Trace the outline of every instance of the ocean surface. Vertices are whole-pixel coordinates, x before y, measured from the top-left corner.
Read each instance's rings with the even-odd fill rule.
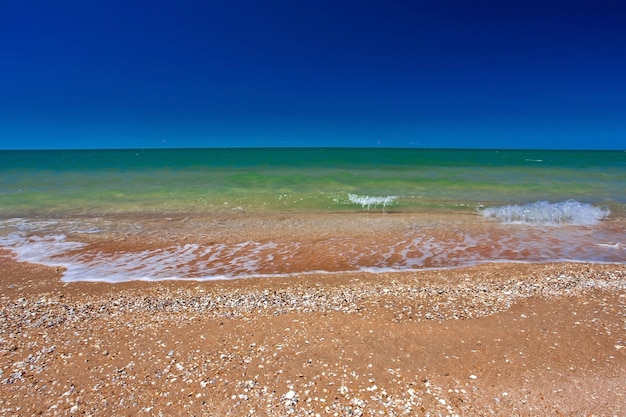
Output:
[[[374,149],[234,148],[230,149],[77,150],[67,151],[0,151],[0,238],[1,256],[66,268],[63,279],[109,281],[180,279],[200,280],[340,272],[417,270],[427,268],[448,268],[498,261],[521,262],[569,261],[626,263],[626,151],[602,151]]]

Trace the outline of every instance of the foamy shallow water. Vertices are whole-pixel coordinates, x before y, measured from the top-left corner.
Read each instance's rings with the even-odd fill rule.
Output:
[[[505,223],[518,224],[534,224],[548,226],[565,224],[570,225],[593,225],[610,216],[610,209],[599,207],[586,203],[582,203],[575,200],[568,200],[563,202],[552,203],[545,201],[540,201],[523,205],[508,205],[496,207],[490,207],[482,210],[482,214],[487,218],[494,218]]]
[[[623,222],[607,222],[608,211],[572,201],[561,203],[538,203],[521,209],[526,217],[496,215],[521,210],[516,207],[498,207],[480,212],[486,219],[477,216],[453,214],[426,221],[410,215],[374,213],[357,217],[346,214],[329,215],[307,222],[305,216],[292,219],[286,214],[278,218],[259,218],[244,216],[235,221],[182,220],[174,225],[151,218],[121,219],[10,219],[0,222],[0,246],[8,250],[18,260],[65,268],[63,281],[92,281],[119,282],[135,280],[153,281],[175,279],[210,280],[272,276],[290,276],[313,273],[406,271],[423,269],[460,267],[487,262],[546,262],[553,261],[626,263]],[[529,218],[530,213],[538,213],[538,218]],[[553,212],[563,213],[556,219]]]
[[[0,246],[17,259],[65,267],[64,281],[89,280],[111,281],[177,279],[217,279],[333,272],[388,271],[454,267],[492,261],[538,262],[547,261],[623,262],[626,213],[626,153],[609,151],[589,152],[531,150],[325,149],[193,149],[38,151],[0,151]]]

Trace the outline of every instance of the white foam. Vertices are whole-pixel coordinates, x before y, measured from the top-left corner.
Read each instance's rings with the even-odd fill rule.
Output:
[[[601,243],[596,243],[595,245],[602,247],[609,248],[617,249],[624,248],[624,245],[618,242],[618,243],[613,244]]]
[[[12,218],[0,221],[0,228],[5,228],[17,230],[22,231],[30,231],[41,230],[58,226],[59,222],[53,219],[47,220],[28,220],[24,218]]]
[[[85,245],[78,242],[67,241],[65,234],[58,234],[42,236],[25,236],[19,233],[15,232],[5,236],[0,236],[0,245],[16,254],[17,258],[21,261],[39,263],[47,265],[60,265],[56,258],[76,249],[79,249]]]
[[[239,241],[204,244],[197,242],[147,248],[133,252],[102,252],[99,245],[88,245],[60,233],[33,235],[31,231],[16,231],[0,237],[0,246],[12,251],[18,260],[66,268],[63,281],[86,281],[119,282],[137,280],[154,281],[186,279],[199,281],[240,278],[267,277],[291,277],[301,275],[326,273],[387,272],[453,268],[491,262],[544,262],[549,261],[626,263],[626,256],[622,232],[604,228],[607,223],[598,227],[554,228],[529,227],[510,228],[511,234],[499,227],[479,231],[458,230],[448,233],[430,235],[424,230],[410,230],[399,236],[387,236],[379,240],[376,236],[356,240],[339,236],[321,240],[300,242],[296,236],[294,241],[278,242]]]
[[[545,201],[540,201],[523,205],[507,205],[503,206],[486,208],[481,211],[482,215],[487,218],[494,218],[504,223],[517,224],[556,225],[562,224],[579,225],[592,225],[605,218],[610,215],[610,211],[605,208],[600,208],[587,203],[582,203],[575,200],[562,201],[564,202],[552,203]]]
[[[354,194],[349,194],[348,198],[351,203],[358,204],[367,209],[370,210],[371,206],[376,207],[381,204],[384,209],[388,205],[393,204],[397,198],[397,196],[361,196]]]

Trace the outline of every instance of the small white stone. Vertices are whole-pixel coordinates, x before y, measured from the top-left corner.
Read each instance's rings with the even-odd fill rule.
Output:
[[[296,396],[296,392],[292,390],[289,390],[285,395],[285,399],[291,400],[292,399]]]
[[[473,374],[469,376],[470,379],[474,379],[474,380],[478,378],[476,375]]]

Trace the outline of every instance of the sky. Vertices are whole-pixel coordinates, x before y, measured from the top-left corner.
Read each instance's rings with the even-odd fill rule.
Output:
[[[0,0],[0,149],[201,147],[320,146],[485,148],[626,149],[626,7],[621,1],[474,1],[320,0],[312,1],[262,0],[147,1],[125,0]]]

